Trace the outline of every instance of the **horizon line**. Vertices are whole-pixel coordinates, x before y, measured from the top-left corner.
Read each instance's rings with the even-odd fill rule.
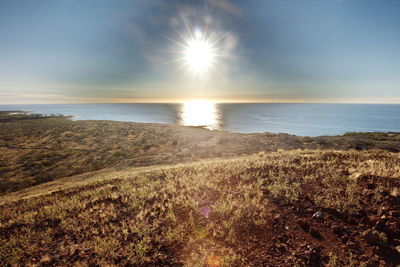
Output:
[[[136,97],[90,97],[68,96],[60,94],[0,94],[0,105],[13,105],[48,104],[74,104],[127,103],[185,103],[191,101],[207,101],[215,103],[271,103],[293,103],[340,104],[400,104],[400,96],[398,97],[387,98],[374,97],[332,98],[313,98],[309,99],[305,98],[288,98],[270,97],[250,95],[246,96],[247,95],[207,96],[189,96],[176,98],[174,97]]]
[[[374,101],[219,101],[204,99],[189,99],[191,100],[173,101],[119,101],[83,102],[65,102],[51,103],[47,102],[39,103],[32,103],[26,102],[20,103],[16,102],[12,103],[0,103],[0,105],[6,106],[7,105],[58,105],[95,104],[181,104],[194,101],[203,101],[212,102],[216,104],[378,104],[385,105],[383,104],[392,105],[396,105],[400,104],[400,102],[392,101],[394,102]]]

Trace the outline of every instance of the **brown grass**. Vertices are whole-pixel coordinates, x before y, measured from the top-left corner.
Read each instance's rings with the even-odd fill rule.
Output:
[[[94,180],[89,184],[22,200],[4,203],[0,208],[0,262],[5,266],[38,265],[81,266],[98,265],[102,266],[123,265],[146,266],[174,265],[197,266],[359,266],[363,264],[399,265],[399,254],[395,248],[400,245],[396,229],[385,225],[396,221],[393,216],[398,210],[399,196],[400,158],[397,153],[378,151],[359,152],[355,151],[289,151],[285,152],[264,153],[227,160],[216,160],[209,162],[184,164],[176,167],[137,171],[123,170],[106,173],[113,178]],[[375,227],[382,237],[387,237],[386,243],[370,245],[361,233],[382,222],[383,214],[387,217],[383,228]],[[313,213],[319,210],[323,212],[324,220],[312,219]]]
[[[200,159],[213,158],[226,158],[263,152],[298,149],[382,149],[394,152],[400,151],[400,135],[393,133],[351,133],[344,136],[324,137],[301,137],[284,134],[243,134],[220,131],[210,131],[205,129],[172,125],[134,123],[105,121],[71,121],[63,117],[33,117],[22,114],[7,117],[5,113],[0,113],[0,117],[7,120],[0,122],[0,194],[15,191],[35,185],[62,178],[115,166],[142,166],[188,162]]]

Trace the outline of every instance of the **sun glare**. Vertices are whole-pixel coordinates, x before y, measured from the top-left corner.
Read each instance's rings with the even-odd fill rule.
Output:
[[[177,36],[167,37],[174,45],[171,50],[177,56],[170,61],[180,63],[179,69],[183,69],[187,74],[191,74],[193,78],[208,78],[215,73],[222,77],[227,66],[222,62],[231,57],[231,51],[234,46],[235,48],[235,39],[230,32],[224,32],[211,22],[212,19],[204,20],[208,22],[198,23],[194,23],[184,16],[182,18],[182,26],[174,28]]]
[[[214,130],[220,128],[220,122],[219,113],[216,105],[214,102],[205,100],[197,100],[193,101],[189,101],[184,103],[182,107],[180,119],[180,124],[187,126],[202,126],[208,129]]]
[[[210,42],[199,37],[196,37],[187,41],[187,45],[184,52],[184,59],[186,64],[193,73],[203,73],[209,70],[211,65],[215,59],[215,55],[214,50]]]

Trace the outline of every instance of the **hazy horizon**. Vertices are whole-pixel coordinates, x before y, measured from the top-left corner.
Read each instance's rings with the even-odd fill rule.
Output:
[[[218,100],[212,99],[196,98],[177,100],[125,100],[120,99],[116,100],[111,99],[98,101],[97,99],[93,100],[89,99],[80,99],[80,101],[69,101],[68,98],[62,100],[58,102],[53,100],[58,98],[56,97],[46,101],[46,98],[41,98],[37,101],[33,98],[29,98],[29,102],[25,101],[20,102],[16,101],[9,101],[11,102],[3,101],[7,98],[0,99],[0,105],[6,106],[9,105],[43,105],[84,104],[180,104],[189,102],[204,101],[219,104],[229,103],[234,104],[304,104],[357,104],[398,105],[400,104],[400,99],[387,99],[379,101],[375,99],[365,100],[344,100],[340,101],[334,100],[313,100],[315,101],[299,100],[288,101],[282,100],[246,100],[247,99],[239,100]]]

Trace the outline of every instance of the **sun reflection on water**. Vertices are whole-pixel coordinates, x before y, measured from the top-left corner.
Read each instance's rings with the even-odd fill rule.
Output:
[[[197,100],[195,101],[189,101],[184,103],[181,109],[180,118],[180,124],[187,126],[201,126],[211,130],[217,130],[221,128],[220,113],[217,106],[214,102],[203,100]]]

